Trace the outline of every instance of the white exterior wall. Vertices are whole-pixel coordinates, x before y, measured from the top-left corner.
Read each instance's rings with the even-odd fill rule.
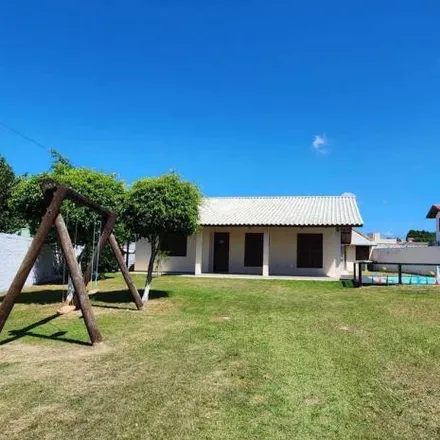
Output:
[[[323,228],[307,227],[303,228],[291,227],[206,227],[201,230],[202,238],[202,260],[201,265],[202,273],[213,273],[213,241],[215,232],[229,232],[230,236],[229,257],[229,273],[262,275],[263,267],[244,267],[245,236],[246,232],[263,233],[268,230],[269,236],[269,275],[293,275],[316,276],[328,276],[339,278],[342,269],[341,264],[341,233],[334,227]],[[297,268],[297,233],[323,233],[323,269],[307,268]],[[161,272],[184,272],[195,273],[196,236],[190,236],[188,240],[187,257],[169,257],[160,267]],[[149,246],[147,241],[143,239],[137,242],[136,253],[136,262],[135,269],[145,271],[147,267],[149,255]]]
[[[354,246],[346,246],[346,271],[350,273],[354,272],[354,263],[356,259],[356,247]]]
[[[160,272],[192,273],[194,273],[195,267],[196,236],[189,236],[187,243],[187,255],[184,257],[167,257],[160,263],[159,267],[155,267],[155,271]],[[135,271],[147,271],[148,263],[150,256],[150,245],[146,239],[141,239],[136,244],[136,248]]]
[[[25,255],[32,241],[32,238],[11,234],[6,234],[0,233],[0,293],[7,291],[20,266]],[[49,246],[44,245],[36,262],[28,277],[25,286],[54,280],[57,276],[56,271],[56,261],[52,252]]]
[[[341,235],[335,227],[323,228],[306,227],[308,228],[270,228],[270,239],[269,274],[278,275],[329,276],[339,278],[341,271]],[[319,233],[323,234],[323,269],[307,268],[297,268],[297,235],[300,233]]]

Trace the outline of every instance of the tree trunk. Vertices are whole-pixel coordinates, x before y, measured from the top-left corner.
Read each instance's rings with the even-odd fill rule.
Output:
[[[127,267],[129,270],[129,265],[130,249],[130,242],[128,242],[126,243],[126,247],[125,262]]]
[[[151,252],[149,260],[144,291],[142,297],[142,302],[145,304],[149,299],[149,294],[153,277],[153,273],[155,260],[159,249],[158,245],[158,241],[156,237],[150,239]]]

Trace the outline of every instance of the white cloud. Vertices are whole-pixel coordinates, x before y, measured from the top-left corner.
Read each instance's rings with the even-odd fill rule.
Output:
[[[389,231],[386,231],[384,234],[385,237],[388,238],[393,238],[394,236],[393,232]]]
[[[312,145],[314,150],[321,154],[326,154],[328,151],[328,140],[325,134],[321,134],[323,135],[318,135],[314,136],[314,141],[313,139]]]

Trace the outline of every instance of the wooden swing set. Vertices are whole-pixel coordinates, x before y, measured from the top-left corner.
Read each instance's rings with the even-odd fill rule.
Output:
[[[139,310],[143,307],[141,298],[131,278],[116,238],[112,232],[116,221],[116,214],[94,202],[68,187],[60,184],[51,179],[44,179],[41,184],[45,202],[47,207],[38,229],[24,258],[0,306],[0,334],[18,297],[22,290],[28,276],[37,259],[41,249],[52,227],[55,226],[63,255],[69,271],[75,291],[75,301],[81,310],[92,345],[102,342],[103,338],[99,331],[86,288],[91,279],[93,270],[93,262],[99,257],[99,253],[108,241],[109,243],[134,302]],[[80,271],[75,252],[66,224],[60,210],[62,204],[65,199],[71,200],[78,205],[87,207],[101,216],[104,225],[90,262],[83,276]]]

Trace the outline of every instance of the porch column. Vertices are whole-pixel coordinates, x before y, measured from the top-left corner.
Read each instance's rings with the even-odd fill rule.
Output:
[[[195,269],[194,271],[195,275],[200,275],[202,272],[202,259],[203,239],[203,233],[204,232],[200,231],[196,234],[196,242],[195,263]]]
[[[333,276],[339,279],[341,275],[341,271],[344,269],[343,266],[343,254],[344,250],[342,248],[342,238],[341,229],[339,228],[335,228],[336,242],[336,255],[335,268]],[[325,242],[325,237],[324,239],[324,244]]]
[[[263,243],[263,259],[262,276],[269,276],[269,231],[267,228],[264,232]]]

